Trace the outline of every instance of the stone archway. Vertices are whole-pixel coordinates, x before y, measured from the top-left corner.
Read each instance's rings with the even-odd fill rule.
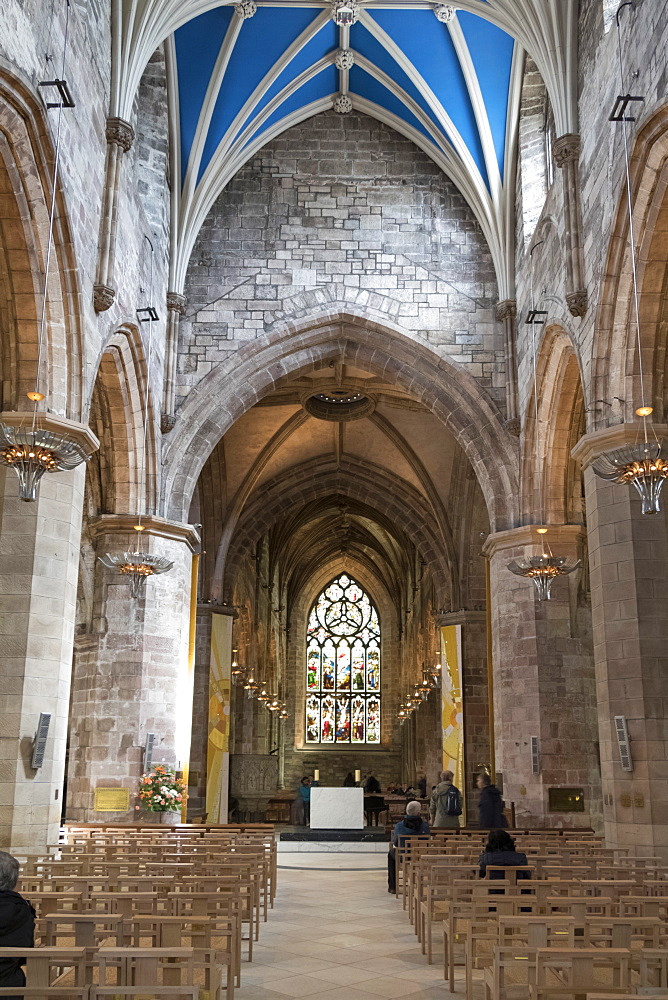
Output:
[[[241,414],[274,389],[279,380],[288,375],[316,369],[331,360],[341,360],[389,378],[434,413],[462,447],[476,472],[485,499],[494,531],[517,523],[517,444],[504,427],[500,413],[476,381],[461,367],[420,345],[395,328],[382,326],[362,315],[336,311],[300,324],[280,324],[270,333],[239,351],[231,361],[220,365],[200,382],[182,406],[166,452],[163,503],[168,516],[184,520],[202,467],[218,441]]]

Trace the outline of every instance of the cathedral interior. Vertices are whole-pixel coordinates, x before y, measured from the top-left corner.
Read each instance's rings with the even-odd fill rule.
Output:
[[[40,853],[57,843],[60,823],[132,822],[142,815],[137,786],[150,764],[169,764],[185,781],[184,822],[286,818],[303,774],[331,787],[372,773],[382,786],[431,787],[451,768],[474,825],[478,774],[493,777],[519,828],[591,828],[611,846],[668,859],[668,561],[666,408],[668,404],[668,21],[664,0],[457,0],[455,5],[408,0],[3,0],[0,13],[0,629],[2,639],[1,843],[8,851]]]

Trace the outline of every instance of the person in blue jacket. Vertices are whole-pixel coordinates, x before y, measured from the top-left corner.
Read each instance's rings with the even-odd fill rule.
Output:
[[[421,804],[417,801],[412,801],[407,804],[405,816],[395,825],[392,835],[391,843],[388,855],[388,892],[394,894],[396,890],[396,848],[402,844],[406,837],[418,835],[430,835],[429,824],[421,819]]]
[[[303,821],[305,826],[309,826],[310,822],[310,810],[311,788],[312,780],[310,776],[304,776],[301,780],[298,790],[298,794],[301,800],[303,811]]]

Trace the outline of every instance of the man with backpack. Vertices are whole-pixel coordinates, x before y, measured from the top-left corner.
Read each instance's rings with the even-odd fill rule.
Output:
[[[431,827],[459,828],[460,824],[459,818],[462,813],[462,799],[460,790],[452,783],[454,775],[452,771],[443,771],[440,775],[441,779],[432,792],[430,803]]]

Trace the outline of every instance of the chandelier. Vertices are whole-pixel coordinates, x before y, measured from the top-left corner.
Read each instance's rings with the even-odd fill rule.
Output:
[[[244,676],[244,668],[240,666],[237,660],[237,654],[238,650],[236,648],[232,650],[233,656],[231,666],[231,675],[232,681],[235,686],[239,686]]]
[[[90,457],[80,444],[67,435],[39,428],[14,427],[0,422],[0,459],[4,465],[14,469],[19,479],[19,499],[28,502],[36,502],[39,483],[45,472],[71,471]],[[30,393],[29,396],[45,397],[38,393]]]
[[[580,567],[582,561],[564,557],[555,557],[551,554],[543,553],[542,555],[528,557],[524,559],[514,561],[508,564],[508,569],[516,575],[532,580],[536,587],[539,601],[550,600],[552,583],[557,577],[568,575]]]
[[[117,569],[120,574],[129,579],[130,585],[130,594],[132,598],[140,598],[144,596],[146,581],[150,576],[159,575],[168,571],[173,567],[173,562],[163,556],[141,551],[113,554],[107,553],[104,557],[100,557],[100,561],[106,568]]]
[[[253,699],[255,696],[259,686],[254,676],[253,670],[251,668],[243,686],[247,696],[249,699]]]
[[[360,13],[359,5],[357,0],[335,0],[332,4],[332,18],[337,25],[341,27],[351,26],[359,20]]]
[[[663,442],[658,440],[653,443],[647,441],[618,449],[600,456],[594,462],[592,467],[596,475],[601,479],[620,484],[629,484],[634,486],[640,496],[642,514],[654,514],[660,512],[660,494],[665,481],[668,477],[668,451],[663,447]]]

